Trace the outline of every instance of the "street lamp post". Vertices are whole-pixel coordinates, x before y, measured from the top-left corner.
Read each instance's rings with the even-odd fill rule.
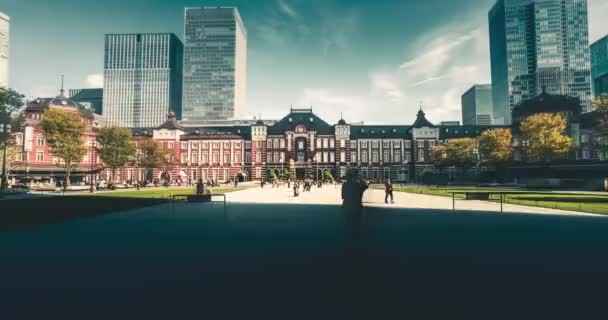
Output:
[[[0,129],[0,134],[5,135],[6,133],[7,137],[5,142],[4,140],[3,149],[3,156],[2,175],[0,191],[2,193],[6,193],[8,189],[7,170],[6,165],[7,167],[7,151],[8,141],[10,137],[11,127],[11,126],[12,125],[4,123]]]

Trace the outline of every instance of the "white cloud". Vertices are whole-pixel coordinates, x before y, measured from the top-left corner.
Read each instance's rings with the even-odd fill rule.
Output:
[[[86,81],[86,85],[90,88],[102,88],[104,83],[104,79],[103,74],[90,74],[92,75],[88,75]]]
[[[284,1],[286,0],[277,0],[277,4],[282,12],[289,16],[293,18],[297,16],[297,12],[288,4]]]
[[[605,0],[588,0],[589,22],[589,27],[590,43],[594,42],[607,35],[608,35],[608,2]]]

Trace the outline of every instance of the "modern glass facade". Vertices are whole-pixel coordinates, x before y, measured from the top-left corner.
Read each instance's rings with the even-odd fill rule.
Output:
[[[475,85],[470,89],[461,97],[462,109],[462,121],[463,125],[491,125],[493,117],[492,89],[492,85],[488,84],[484,84],[480,85]]]
[[[184,61],[183,94],[183,120],[190,121],[223,120],[239,118],[245,113],[246,86],[247,50],[247,33],[237,8],[231,7],[200,7],[200,8],[185,8],[185,38]]]
[[[10,17],[0,12],[0,87],[8,87],[9,81],[9,53],[10,31]]]
[[[552,94],[561,94],[580,98],[584,112],[591,111],[591,74],[588,32],[587,0],[498,0],[489,13],[490,40],[494,113],[495,124],[511,124],[511,108],[523,101],[538,95],[544,90]]]
[[[109,34],[105,36],[104,91],[102,114],[105,118],[108,125],[124,127],[155,127],[165,122],[168,112],[174,112],[179,119],[181,115],[183,52],[183,46],[180,40],[173,34],[166,33],[162,34]]]
[[[95,113],[100,115],[102,114],[103,100],[103,88],[88,88],[86,89],[71,89],[68,91],[68,95],[71,100],[87,107]]]
[[[603,94],[608,94],[608,35],[591,45],[591,62],[594,94],[596,97]]]

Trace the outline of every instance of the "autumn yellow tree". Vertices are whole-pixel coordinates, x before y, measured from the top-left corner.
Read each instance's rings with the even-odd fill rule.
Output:
[[[479,152],[483,161],[493,165],[502,165],[510,161],[512,156],[512,134],[510,129],[496,128],[498,129],[487,130],[483,132],[479,138]]]
[[[447,165],[447,146],[443,145],[437,145],[432,148],[432,160],[435,165],[439,167],[443,167],[443,166]]]
[[[565,155],[572,150],[573,144],[572,138],[566,135],[565,132],[567,125],[567,120],[562,114],[544,113],[540,113],[528,117],[521,125],[521,130],[524,141],[528,141],[525,151],[528,159],[533,160],[549,162],[557,157]]]
[[[446,148],[446,160],[450,165],[459,166],[465,168],[470,165],[474,163],[476,160],[475,150],[476,146],[476,140],[471,138],[460,138],[458,139],[453,139],[448,141]]]

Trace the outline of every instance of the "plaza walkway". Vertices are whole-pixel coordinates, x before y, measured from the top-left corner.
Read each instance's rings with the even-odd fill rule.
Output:
[[[283,186],[276,188],[267,185],[264,189],[258,187],[228,194],[228,201],[232,203],[284,204],[310,204],[341,205],[341,190],[339,185],[326,185],[322,188],[313,187],[311,192],[301,192],[299,197],[294,197],[293,190]],[[445,210],[452,210],[453,206],[452,199],[447,197],[398,192],[394,192],[395,204],[384,204],[384,190],[368,189],[364,196],[364,206],[372,208],[428,209]],[[599,216],[593,214],[544,208],[507,204],[503,204],[503,212],[508,213],[541,214],[587,216]],[[486,201],[455,200],[456,211],[500,212],[500,204]]]

